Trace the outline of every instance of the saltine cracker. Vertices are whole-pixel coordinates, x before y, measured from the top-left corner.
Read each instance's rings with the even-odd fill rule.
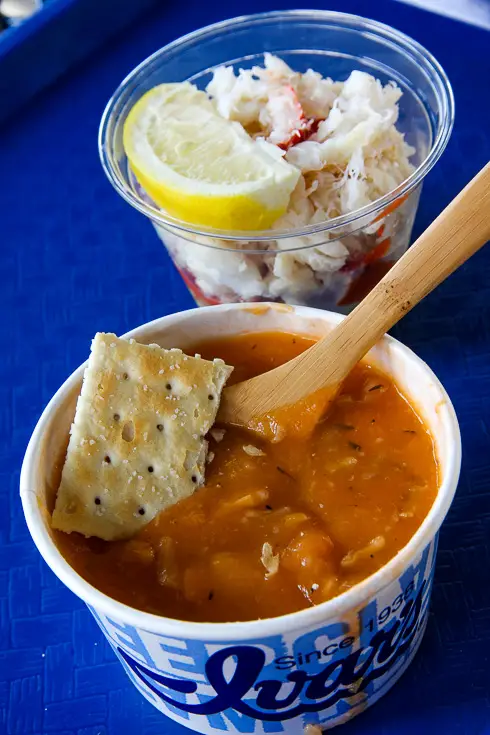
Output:
[[[94,339],[79,398],[52,520],[53,528],[109,540],[131,537],[165,508],[192,494],[203,483],[207,444],[205,436],[214,423],[223,387],[232,370],[221,360],[208,361],[186,355],[179,349],[165,350],[157,345],[143,345],[98,332]]]

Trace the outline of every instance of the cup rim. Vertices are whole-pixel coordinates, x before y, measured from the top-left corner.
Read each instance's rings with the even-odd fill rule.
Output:
[[[359,227],[364,218],[372,218],[398,198],[407,195],[417,187],[439,159],[447,144],[453,128],[455,109],[454,96],[450,82],[441,65],[427,49],[406,34],[386,24],[353,14],[320,10],[289,10],[268,12],[240,16],[206,26],[176,39],[155,52],[144,60],[124,78],[107,103],[100,122],[98,138],[99,157],[105,174],[115,189],[128,203],[155,223],[167,228],[172,228],[195,235],[235,241],[262,241],[282,239],[333,231],[353,225]],[[441,109],[440,120],[430,149],[426,157],[403,183],[379,199],[354,211],[323,222],[292,229],[248,231],[226,231],[200,226],[194,226],[172,217],[138,197],[119,175],[116,158],[110,151],[111,130],[113,125],[114,111],[122,95],[130,88],[135,88],[148,67],[158,63],[160,57],[193,43],[198,43],[208,36],[220,32],[229,32],[238,26],[259,24],[269,20],[293,20],[302,18],[311,20],[328,21],[376,36],[380,42],[410,56],[431,73],[431,83],[435,90]]]
[[[458,482],[461,463],[461,437],[456,413],[448,395],[437,377],[424,361],[405,345],[388,335],[382,339],[406,362],[418,363],[440,394],[440,415],[449,433],[453,450],[448,459],[446,472],[431,509],[408,543],[386,564],[374,573],[338,596],[312,607],[275,617],[248,621],[217,623],[193,622],[156,615],[133,608],[106,595],[81,577],[62,555],[48,531],[35,490],[36,480],[34,473],[45,427],[51,417],[82,378],[87,362],[77,368],[56,392],[42,413],[29,442],[22,466],[20,478],[20,494],[27,526],[38,551],[55,574],[67,587],[90,607],[118,621],[159,634],[211,641],[248,639],[254,637],[264,638],[289,630],[311,627],[360,608],[364,602],[377,594],[397,577],[396,570],[405,568],[435,537],[450,507]],[[218,310],[224,312],[255,308],[257,304],[227,304],[198,308],[165,316],[139,326],[123,335],[123,338],[147,339],[155,329],[178,324],[184,314],[189,318],[208,312]],[[292,307],[301,318],[324,318],[328,323],[336,325],[343,319],[343,315],[308,307]],[[277,304],[271,303],[260,305],[281,312]]]

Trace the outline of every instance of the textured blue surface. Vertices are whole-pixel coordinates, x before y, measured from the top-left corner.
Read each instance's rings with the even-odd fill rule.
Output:
[[[238,1],[232,6],[189,1],[184,12],[178,4],[159,9],[87,64],[36,99],[0,134],[0,340],[0,464],[2,500],[0,518],[0,731],[9,735],[153,735],[186,733],[161,717],[131,686],[84,605],[62,586],[40,559],[26,531],[18,496],[19,470],[25,446],[41,410],[58,386],[86,356],[90,340],[97,328],[121,333],[149,319],[193,305],[151,228],[113,192],[100,171],[96,149],[97,125],[105,102],[121,78],[144,57],[179,34],[230,15],[289,5]],[[463,471],[457,496],[441,534],[432,610],[426,637],[410,671],[380,703],[341,730],[344,735],[423,735],[437,733],[488,735],[490,729],[490,255],[488,246],[404,320],[394,332],[431,364],[450,392],[461,421],[464,454]],[[330,7],[362,13],[390,23],[418,39],[436,54],[448,73],[456,92],[457,122],[448,150],[426,183],[415,230],[421,231],[490,156],[489,34],[386,0],[374,4],[353,0],[337,1]]]
[[[132,25],[137,17],[157,4],[159,0],[139,0],[135,2],[121,2],[117,0],[48,0],[42,9],[19,26],[10,28],[0,35],[0,122],[13,114],[25,101],[55,80],[69,68],[87,57],[97,48],[125,27]]]

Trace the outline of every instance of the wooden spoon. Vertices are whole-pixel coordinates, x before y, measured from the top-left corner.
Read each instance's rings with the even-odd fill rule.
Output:
[[[273,370],[225,389],[218,416],[219,422],[263,430],[264,420],[282,423],[287,408],[299,403],[316,408],[315,423],[326,409],[352,368],[384,334],[418,303],[490,239],[490,163],[488,163],[439,216],[355,309],[330,333],[296,358]],[[265,433],[274,438],[274,430]]]

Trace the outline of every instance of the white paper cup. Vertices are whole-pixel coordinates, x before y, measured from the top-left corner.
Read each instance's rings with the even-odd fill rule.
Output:
[[[236,623],[199,623],[180,621],[138,611],[109,598],[81,578],[62,557],[52,538],[49,521],[84,367],[80,367],[61,387],[42,414],[30,441],[21,472],[21,496],[27,524],[40,553],[59,579],[87,604],[132,681],[144,696],[166,716],[200,733],[301,733],[304,725],[316,722],[328,728],[350,719],[380,698],[404,672],[418,649],[426,625],[439,529],[451,503],[459,477],[461,450],[459,428],[454,409],[442,385],[423,361],[401,343],[387,337],[369,354],[369,360],[392,376],[425,421],[432,434],[440,468],[440,489],[428,516],[407,545],[382,569],[335,599],[301,611],[276,618]],[[183,312],[160,319],[133,330],[129,335],[142,342],[156,342],[165,347],[187,347],[202,339],[251,331],[279,330],[322,336],[342,319],[339,315],[303,307],[231,304]]]

